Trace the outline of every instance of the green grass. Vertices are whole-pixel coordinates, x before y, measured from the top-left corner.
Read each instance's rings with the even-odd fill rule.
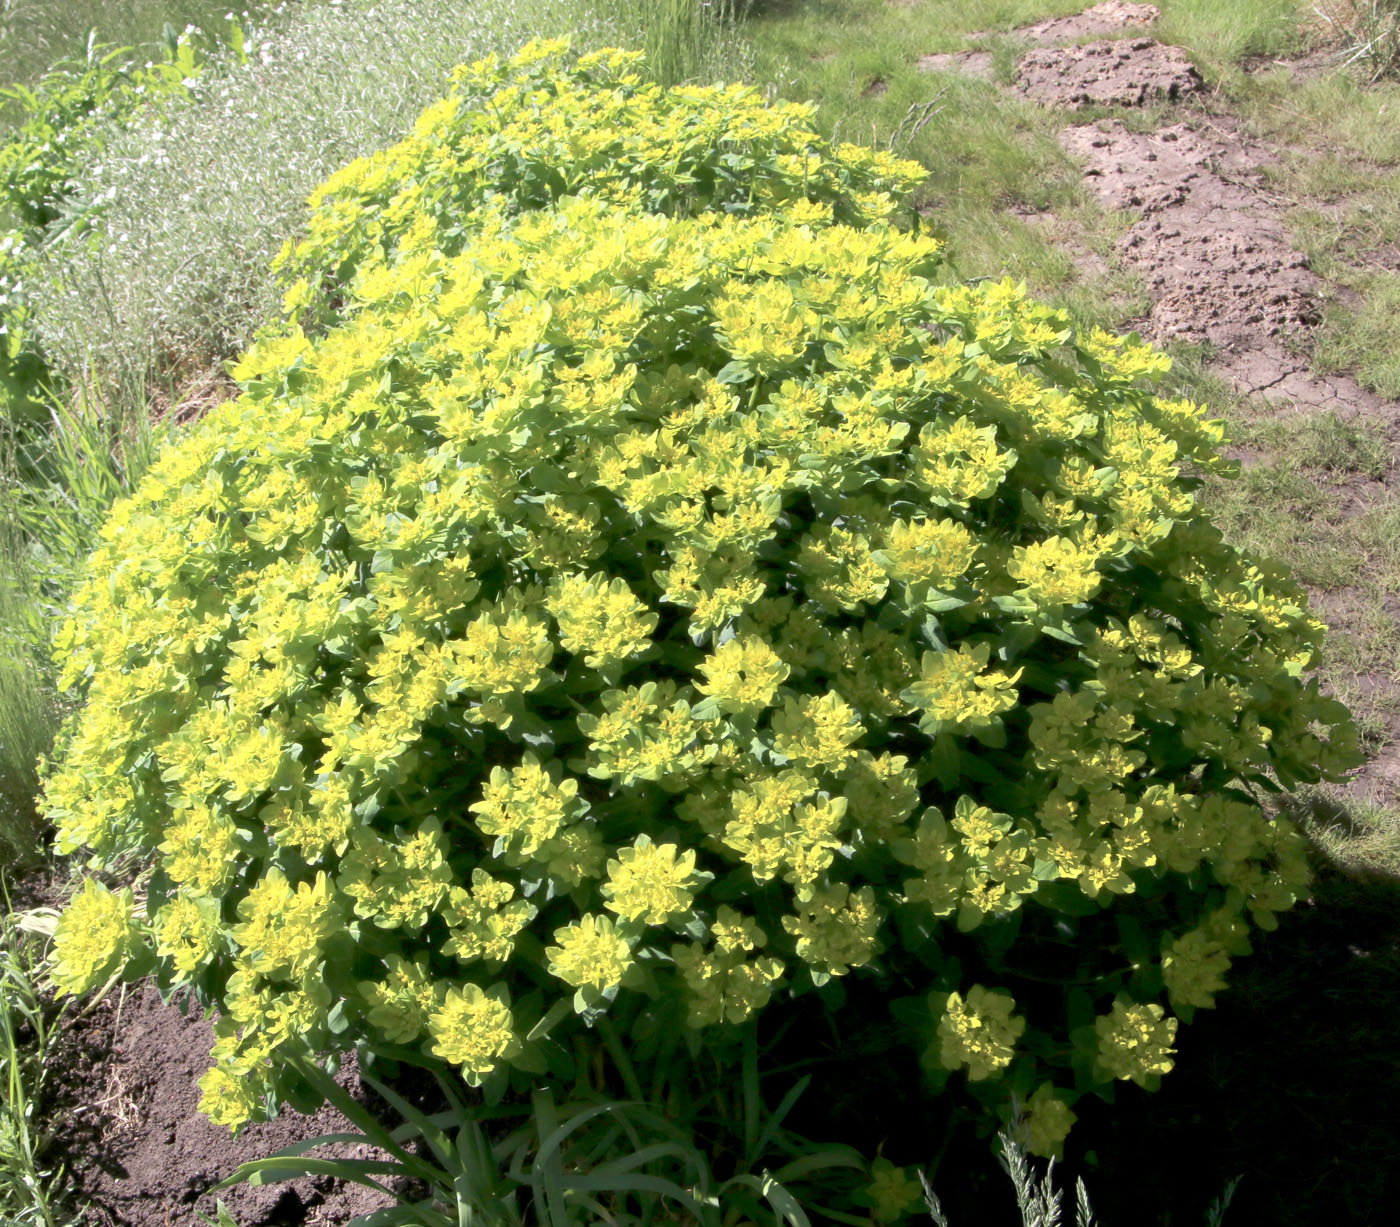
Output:
[[[36,764],[40,755],[50,749],[56,728],[56,710],[43,666],[33,649],[33,627],[25,625],[34,617],[35,601],[12,557],[0,558],[0,668],[0,864],[25,865],[37,860],[42,839],[34,801],[38,784]]]
[[[1162,14],[1156,27],[1160,40],[1187,48],[1209,81],[1230,73],[1243,58],[1259,56],[1282,56],[1299,50],[1302,44],[1301,20],[1310,12],[1310,5],[1299,0],[1155,0]]]
[[[56,1024],[40,990],[44,974],[43,940],[39,935],[22,929],[19,918],[10,912],[8,895],[4,895],[0,916],[0,1219],[9,1227],[57,1227],[69,1221],[58,1209],[56,1191],[62,1177],[45,1163],[46,1132],[41,1109],[46,1065]]]

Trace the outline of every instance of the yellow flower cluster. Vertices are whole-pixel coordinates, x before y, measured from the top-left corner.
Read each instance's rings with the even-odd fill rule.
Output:
[[[104,984],[121,971],[134,950],[139,934],[135,920],[132,891],[113,892],[90,878],[73,898],[56,926],[52,980],[62,994],[79,994]]]
[[[1141,1085],[1172,1070],[1173,1043],[1178,1025],[1177,1018],[1166,1016],[1162,1006],[1155,1004],[1128,1004],[1120,1000],[1114,1002],[1111,1014],[1099,1017],[1094,1023],[1098,1038],[1098,1062],[1113,1078],[1133,1081]]]
[[[969,1080],[976,1081],[996,1076],[1012,1062],[1016,1043],[1026,1026],[1026,1019],[1012,1014],[1016,1002],[1011,995],[986,989],[979,985],[973,985],[964,999],[958,992],[948,994],[938,1026],[938,1060],[948,1069],[967,1068]]]
[[[1229,548],[1196,508],[1186,471],[1215,468],[1222,431],[1190,403],[1158,398],[1143,384],[1166,360],[1134,340],[1080,332],[1013,282],[937,285],[938,242],[895,222],[898,199],[920,172],[892,157],[818,140],[808,112],[732,88],[662,91],[640,82],[634,56],[536,45],[511,62],[473,65],[401,145],[348,167],[316,194],[308,238],[285,256],[291,314],[239,363],[242,394],[187,430],[112,515],[58,647],[64,682],[86,702],[58,745],[44,797],[61,846],[102,864],[135,852],[155,862],[147,906],[89,882],[57,929],[55,983],[73,993],[150,969],[222,1006],[204,1108],[235,1127],[278,1102],[289,1057],[323,1056],[357,1042],[415,1045],[478,1080],[534,1075],[567,1011],[656,1027],[678,1005],[695,1028],[744,1022],[778,995],[838,994],[830,978],[876,973],[941,997],[927,1024],[940,1077],[962,1069],[987,1101],[1036,1086],[1026,1124],[1037,1150],[1054,1150],[1070,1121],[1071,1030],[1050,989],[1022,1003],[978,985],[981,960],[1071,948],[1075,977],[1096,986],[1098,1076],[1144,1081],[1166,1069],[1178,1014],[1210,1004],[1252,921],[1265,926],[1307,886],[1299,835],[1249,801],[1251,783],[1335,777],[1353,762],[1350,718],[1306,680],[1323,632],[1296,585]],[[1122,932],[1100,912],[1131,903]]]

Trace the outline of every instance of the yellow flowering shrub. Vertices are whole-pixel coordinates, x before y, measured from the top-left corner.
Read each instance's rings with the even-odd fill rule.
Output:
[[[951,1080],[996,1110],[1022,1109],[1032,1147],[1058,1149],[1077,1096],[1168,1071],[1178,1019],[1213,1003],[1232,958],[1306,887],[1302,837],[1261,806],[1262,791],[1338,775],[1354,761],[1349,716],[1310,680],[1323,629],[1288,576],[1227,546],[1195,505],[1196,474],[1221,468],[1222,426],[1146,384],[1168,361],[1134,339],[1082,331],[1011,282],[941,285],[938,242],[894,223],[894,203],[917,171],[883,156],[819,142],[800,107],[765,108],[749,91],[645,88],[621,52],[574,61],[547,45],[510,64],[475,65],[403,145],[341,173],[315,200],[310,236],[286,264],[306,271],[285,327],[265,335],[238,367],[245,391],[192,427],[113,513],[58,650],[65,684],[87,700],[66,728],[45,793],[60,845],[104,864],[143,851],[154,866],[143,905],[89,883],[58,927],[56,982],[69,993],[149,970],[221,1011],[204,1110],[230,1126],[301,1100],[287,1057],[332,1054],[358,1041],[436,1056],[476,1082],[567,1072],[576,1031],[607,1011],[619,1028],[687,1028],[698,1043],[794,998],[836,1009],[843,977],[875,977],[939,1086]]]

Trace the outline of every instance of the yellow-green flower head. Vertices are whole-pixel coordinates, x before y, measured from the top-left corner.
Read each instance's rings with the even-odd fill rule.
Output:
[[[971,731],[995,726],[1000,715],[1018,705],[1018,695],[1015,686],[1022,671],[1012,673],[988,668],[992,646],[986,642],[974,646],[964,643],[954,650],[924,652],[920,678],[907,689],[905,697],[923,711],[921,726],[929,731]]]
[[[1224,946],[1199,928],[1185,934],[1173,941],[1162,957],[1163,978],[1173,1006],[1178,1009],[1182,1007],[1211,1008],[1215,1004],[1214,995],[1226,988],[1226,977],[1231,961]]]
[[[520,765],[510,770],[500,767],[493,768],[481,800],[470,807],[483,834],[496,837],[502,852],[519,857],[533,857],[561,832],[566,822],[579,811],[577,780],[561,777],[559,767],[545,768],[534,753],[527,751]]]
[[[905,584],[925,584],[937,589],[948,589],[967,572],[977,554],[977,540],[965,524],[951,520],[928,520],[916,521],[894,520],[886,530],[880,555],[890,577]]]
[[[797,915],[783,917],[784,930],[794,936],[797,954],[816,971],[825,975],[839,976],[870,961],[875,952],[880,921],[873,889],[867,886],[853,892],[846,884],[838,884],[818,892],[802,902]]]
[[[853,708],[837,693],[833,691],[819,697],[806,696],[785,702],[784,708],[773,716],[774,750],[798,767],[842,773],[855,761],[856,753],[850,746],[866,732]]]
[[[680,920],[689,913],[696,888],[710,876],[696,872],[696,853],[692,850],[679,854],[675,844],[654,845],[647,836],[641,836],[630,846],[621,848],[616,859],[610,860],[607,866],[608,879],[602,888],[607,908],[626,921],[644,924],[665,924]]]
[[[964,999],[957,991],[947,994],[937,1030],[939,1045],[938,1057],[944,1067],[951,1070],[967,1067],[969,1080],[977,1081],[998,1075],[1014,1059],[1016,1043],[1026,1028],[1025,1018],[1012,1014],[1016,1004],[1013,996],[974,985]]]
[[[513,898],[516,890],[509,882],[497,879],[478,868],[473,870],[471,891],[453,887],[442,911],[451,935],[443,950],[466,963],[479,958],[491,964],[505,964],[513,953],[517,936],[537,913],[536,907],[527,900]]]
[[[390,1043],[408,1044],[417,1041],[427,1026],[430,1014],[442,1004],[445,990],[434,982],[428,970],[426,957],[410,962],[396,955],[388,955],[385,961],[387,974],[383,980],[360,983],[359,989],[369,1007],[368,1020]]]
[[[141,935],[135,919],[133,893],[129,888],[115,893],[89,878],[60,918],[55,931],[51,979],[60,994],[80,994],[104,983],[119,973],[136,950]]]
[[[314,880],[293,886],[278,868],[269,870],[244,899],[239,908],[240,923],[232,928],[230,935],[252,967],[264,976],[294,978],[308,970],[320,957],[322,945],[343,925],[342,910],[326,873],[317,874]]]
[[[1178,1020],[1165,1014],[1163,1008],[1157,1004],[1128,1003],[1115,1001],[1111,1014],[1096,1018],[1095,1026],[1098,1037],[1098,1063],[1110,1077],[1147,1085],[1150,1079],[1170,1071],[1174,1065],[1171,1059]]]
[[[887,1159],[880,1157],[874,1160],[871,1166],[871,1179],[866,1191],[876,1220],[880,1222],[893,1222],[921,1202],[923,1194],[921,1184],[908,1168],[896,1165]]]
[[[1102,555],[1065,537],[1053,537],[1026,547],[1016,547],[1007,569],[1011,578],[1017,582],[1027,597],[1038,604],[1053,606],[1085,602],[1097,592],[1103,579],[1096,566]]]
[[[221,921],[217,903],[211,899],[178,897],[157,911],[153,924],[156,952],[160,957],[169,958],[178,975],[182,978],[191,976],[219,952],[223,947]]]
[[[756,714],[772,704],[780,686],[790,674],[790,668],[764,639],[754,635],[744,635],[729,640],[713,652],[699,667],[705,679],[696,688],[714,699],[722,711],[735,714]]]
[[[747,933],[737,942],[720,936],[721,921],[716,927],[716,945],[712,952],[697,943],[674,946],[670,954],[684,984],[688,1003],[688,1023],[696,1029],[722,1023],[743,1023],[766,1005],[786,972],[782,960],[769,955],[750,959],[744,957],[743,942],[751,939]]]
[[[485,991],[475,984],[467,984],[459,988],[448,989],[442,1002],[428,1017],[428,1029],[433,1041],[432,1053],[450,1064],[458,1067],[469,1084],[478,1085],[502,1063],[519,1053],[520,1043],[513,1030],[513,1019],[507,991],[500,984]]]
[[[720,905],[711,929],[717,951],[726,954],[751,952],[767,945],[767,936],[754,920],[726,905]]]
[[[602,993],[618,987],[633,961],[631,945],[615,926],[611,918],[587,913],[579,920],[556,930],[553,935],[558,945],[546,949],[549,971],[570,986]]]
[[[246,1072],[215,1066],[202,1075],[197,1083],[202,1093],[198,1109],[213,1123],[236,1131],[248,1123],[264,1118],[264,1099],[265,1089],[260,1079],[250,1078]]]
[[[388,840],[363,827],[352,836],[351,846],[341,861],[341,874],[336,883],[340,890],[355,900],[355,912],[383,928],[421,929],[439,906],[454,880],[446,861],[440,821],[430,817],[415,833]]]
[[[1058,1158],[1062,1155],[1063,1143],[1076,1119],[1076,1115],[1050,1082],[1040,1084],[1025,1105],[1022,1132],[1025,1144],[1031,1153],[1047,1158]]]
[[[586,577],[574,575],[560,577],[551,588],[547,605],[558,622],[561,641],[566,650],[583,655],[586,664],[598,670],[622,665],[628,658],[645,650],[651,643],[651,636],[658,622],[658,614],[647,612],[623,580],[598,575]]]

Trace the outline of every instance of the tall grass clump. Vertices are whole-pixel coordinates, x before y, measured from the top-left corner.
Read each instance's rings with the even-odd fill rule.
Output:
[[[644,52],[650,73],[664,86],[692,82],[708,83],[719,78],[752,80],[752,56],[747,45],[735,36],[738,27],[753,6],[753,0],[610,0],[605,6],[622,36],[635,31],[632,39],[637,49]]]
[[[38,783],[37,760],[50,747],[57,724],[51,686],[46,688],[44,668],[34,648],[36,606],[11,542],[0,543],[0,651],[0,864],[22,864],[32,859],[39,842],[40,825],[33,805]]]
[[[47,1167],[43,1155],[46,1140],[39,1112],[46,1060],[54,1031],[50,1012],[45,1010],[40,988],[45,968],[40,939],[24,930],[11,910],[8,894],[0,894],[0,1027],[0,1221],[8,1227],[54,1227],[69,1220],[58,1217],[54,1193],[61,1176]]]
[[[607,0],[581,5],[555,0],[350,0],[276,15],[277,22],[251,25],[244,48],[248,62],[203,75],[187,105],[110,134],[81,176],[84,188],[71,225],[51,244],[34,292],[41,344],[58,370],[73,371],[90,365],[102,378],[216,362],[242,349],[277,304],[265,270],[275,252],[300,226],[308,193],[338,167],[403,136],[422,107],[442,92],[452,65],[493,52],[508,52],[537,33],[571,29],[581,46],[630,37],[667,47],[684,35],[689,41],[666,58],[672,72],[720,71],[720,50],[732,43],[695,0],[663,6],[669,25],[631,0]],[[717,29],[702,49],[701,22]]]
[[[1384,79],[1400,76],[1400,0],[1323,0],[1316,6],[1316,13],[1340,44],[1339,57],[1344,65],[1356,68],[1369,85]]]

